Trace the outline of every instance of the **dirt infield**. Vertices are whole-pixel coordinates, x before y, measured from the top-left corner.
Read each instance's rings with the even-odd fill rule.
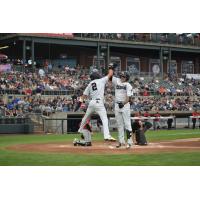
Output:
[[[18,151],[32,152],[49,153],[61,153],[82,154],[142,154],[151,153],[172,152],[183,152],[196,151],[200,151],[200,138],[196,138],[192,139],[183,139],[171,141],[160,142],[156,142],[150,143],[146,146],[140,146],[134,145],[131,149],[119,148],[121,149],[116,149],[116,143],[100,142],[93,142],[93,146],[89,147],[81,147],[73,146],[73,144],[68,142],[51,143],[29,144],[23,144],[11,146],[7,147],[6,149]]]

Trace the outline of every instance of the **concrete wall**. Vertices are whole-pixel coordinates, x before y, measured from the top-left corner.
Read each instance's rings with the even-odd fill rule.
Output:
[[[22,133],[33,133],[33,125],[31,124],[0,124],[0,134],[6,134],[11,133],[9,134]]]
[[[64,119],[67,119],[67,114],[64,112],[58,112],[56,113],[51,115],[51,117],[47,118],[46,119],[48,120],[44,120],[44,127],[45,127],[44,129],[45,133],[52,133],[59,134],[66,133],[67,131],[67,120]],[[60,120],[55,120],[58,119]]]
[[[51,133],[60,134],[64,133],[77,132],[79,125],[84,114],[83,112],[79,112],[75,113],[69,112],[67,113],[59,112],[54,114],[49,118],[45,120],[45,133]],[[179,128],[183,128],[187,126],[188,126],[188,117],[191,116],[191,112],[158,112],[163,116],[168,116],[172,114],[177,117],[176,118],[176,127]],[[108,113],[108,118],[113,118],[109,120],[109,125],[110,131],[112,131],[116,130],[117,124],[116,126],[116,122],[114,118],[114,113]],[[91,122],[93,129],[93,131],[100,131],[98,127],[97,126],[97,120],[96,122],[97,115],[93,115],[92,118]],[[161,123],[162,127],[167,126],[167,121],[162,119]],[[152,112],[150,112],[150,114],[155,114]],[[135,113],[132,113],[132,117],[133,115]]]

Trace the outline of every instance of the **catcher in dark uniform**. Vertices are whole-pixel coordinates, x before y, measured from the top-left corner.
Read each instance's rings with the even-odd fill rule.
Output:
[[[142,120],[138,119],[137,119],[130,125],[132,125],[132,129],[135,136],[136,143],[134,144],[139,145],[147,145],[148,143],[146,139],[145,132],[152,127],[152,124],[149,122],[148,121],[142,122]],[[141,113],[139,111],[139,113],[134,116],[136,117],[141,117]]]

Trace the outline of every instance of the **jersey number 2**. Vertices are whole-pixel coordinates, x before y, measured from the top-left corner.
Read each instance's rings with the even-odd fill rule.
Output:
[[[97,86],[96,83],[92,83],[92,89],[93,91],[97,90]]]

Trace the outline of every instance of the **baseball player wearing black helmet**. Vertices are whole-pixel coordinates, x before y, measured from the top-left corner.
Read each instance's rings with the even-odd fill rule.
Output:
[[[128,80],[129,82],[130,77],[129,73],[126,71],[120,72],[120,76],[119,74],[120,79],[123,78],[125,78],[127,83]]]
[[[115,90],[115,118],[117,122],[118,130],[118,138],[119,144],[115,147],[119,148],[126,145],[124,134],[124,130],[126,130],[127,140],[127,144],[126,148],[131,148],[132,144],[133,144],[132,137],[131,117],[130,112],[130,104],[129,102],[132,95],[132,87],[128,81],[130,77],[131,76],[127,73],[129,72],[121,72],[119,76],[121,78],[112,77],[112,82],[114,86]]]
[[[82,133],[82,130],[85,125],[88,118],[95,112],[100,116],[103,126],[104,141],[116,141],[116,139],[112,137],[109,131],[107,113],[104,104],[104,94],[105,86],[108,81],[113,75],[113,67],[111,66],[109,66],[109,70],[107,76],[106,76],[102,78],[101,77],[97,70],[91,74],[91,81],[86,88],[82,97],[84,101],[85,98],[89,98],[90,100],[87,110],[84,117],[83,118],[80,127],[78,131],[80,133]]]
[[[90,74],[90,78],[91,80],[100,79],[101,77],[101,76],[98,71],[95,71]]]

